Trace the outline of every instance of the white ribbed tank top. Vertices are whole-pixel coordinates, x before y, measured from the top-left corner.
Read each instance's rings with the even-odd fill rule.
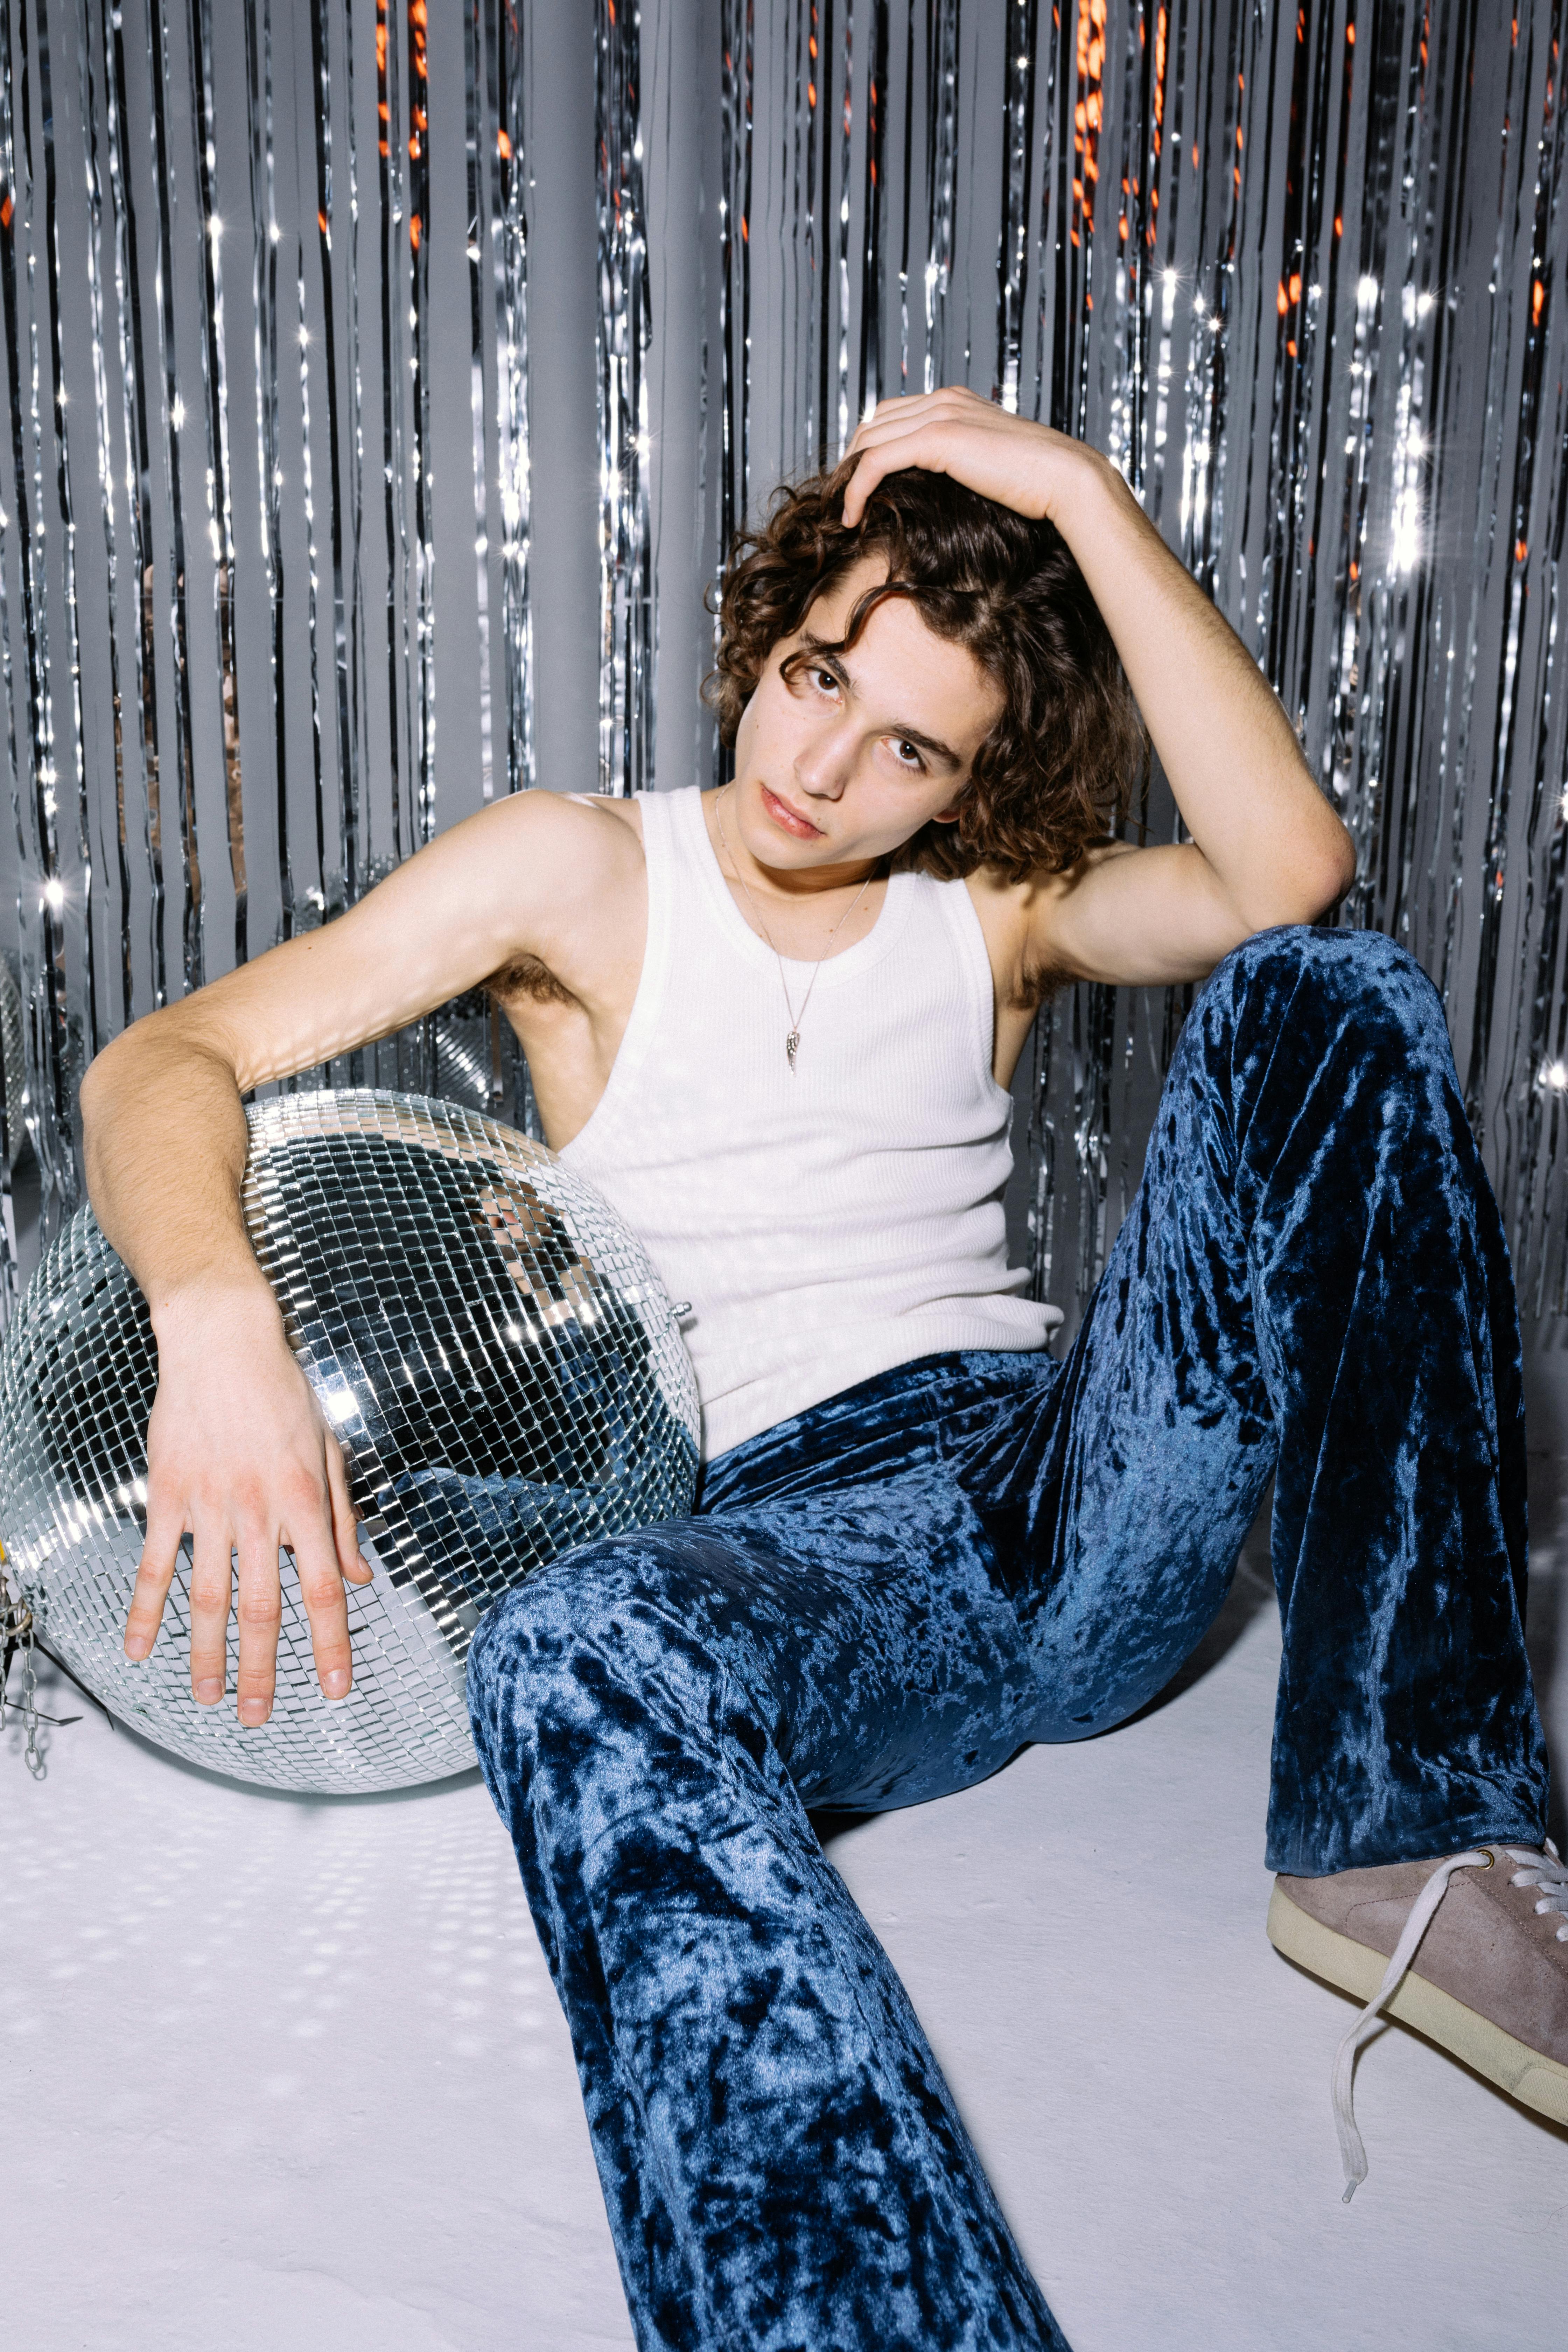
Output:
[[[993,1077],[993,982],[979,921],[964,883],[895,872],[872,931],[823,965],[784,961],[795,1007],[817,971],[793,1075],[784,1050],[787,1019],[776,961],[735,907],[707,833],[700,788],[640,795],[648,899],[647,951],[629,1022],[603,1097],[562,1159],[609,1198],[647,1245],[672,1297],[692,1307],[683,1325],[701,1397],[705,1459],[875,1373],[937,1350],[1038,1349],[1060,1313],[1023,1297],[1027,1275],[1007,1265],[1003,1193],[1010,1171],[1011,1097]]]

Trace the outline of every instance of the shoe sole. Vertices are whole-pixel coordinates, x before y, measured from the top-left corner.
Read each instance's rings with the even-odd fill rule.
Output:
[[[1568,2126],[1568,2067],[1536,2051],[1410,1969],[1384,2006],[1384,2012],[1457,2057],[1521,2104],[1556,2124]],[[1323,1925],[1296,1905],[1276,1885],[1269,1904],[1266,1931],[1277,1950],[1317,1977],[1366,2004],[1375,1997],[1387,1967],[1387,1957]]]

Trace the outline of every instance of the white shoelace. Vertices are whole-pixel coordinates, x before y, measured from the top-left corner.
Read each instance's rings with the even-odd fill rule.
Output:
[[[1346,2184],[1342,2201],[1349,2203],[1368,2169],[1364,2145],[1353,2116],[1353,2074],[1356,2054],[1379,2021],[1384,2008],[1410,1967],[1433,1916],[1447,1892],[1453,1874],[1462,1868],[1485,1868],[1496,1859],[1489,1850],[1478,1849],[1456,1856],[1437,1865],[1413,1906],[1376,1995],[1348,2029],[1338,2048],[1332,2071],[1331,2096]],[[1556,1911],[1563,1914],[1564,1925],[1557,1929],[1557,1940],[1568,1942],[1568,1874],[1553,1843],[1544,1841],[1545,1863],[1530,1852],[1505,1847],[1500,1850],[1522,1866],[1510,1880],[1513,1886],[1537,1885],[1543,1895],[1534,1907],[1538,1916]]]
[[[1525,1865],[1512,1875],[1510,1884],[1516,1887],[1534,1885],[1542,1891],[1542,1897],[1533,1907],[1538,1916],[1555,1912],[1563,1916],[1563,1923],[1555,1930],[1555,1940],[1568,1944],[1568,1870],[1552,1840],[1543,1842],[1548,1864],[1543,1865],[1531,1852],[1504,1848],[1510,1858]]]

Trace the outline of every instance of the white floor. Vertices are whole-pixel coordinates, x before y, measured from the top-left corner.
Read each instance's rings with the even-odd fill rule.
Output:
[[[310,1803],[261,1796],[176,1765],[94,1715],[49,1736],[47,1780],[28,1780],[12,1731],[0,1741],[0,2027],[6,2056],[0,2153],[0,2311],[17,2352],[580,2352],[631,2345],[562,2022],[501,1832],[476,1777],[406,1799]],[[1564,2343],[1568,2134],[1541,2124],[1397,2028],[1363,2058],[1357,2095],[1373,2170],[1352,2208],[1342,2206],[1327,2074],[1349,2006],[1276,1958],[1265,1940],[1261,1838],[1278,1633],[1255,1536],[1231,1606],[1176,1696],[1121,1732],[1077,1748],[1034,1748],[980,1790],[840,1832],[830,1851],[902,1970],[1018,2234],[1077,2352],[1545,2352]],[[1536,1477],[1533,1640],[1561,1768],[1568,1756],[1568,1506]],[[80,1704],[56,1685],[52,1713]]]

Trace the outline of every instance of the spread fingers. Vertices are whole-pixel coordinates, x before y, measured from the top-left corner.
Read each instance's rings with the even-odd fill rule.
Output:
[[[331,1525],[323,1513],[314,1516],[292,1545],[303,1601],[310,1626],[313,1654],[320,1685],[326,1698],[336,1700],[346,1696],[351,1686],[353,1667],[342,1569]]]
[[[237,1680],[238,1718],[244,1727],[257,1727],[267,1721],[271,1713],[275,1690],[278,1643],[282,1613],[278,1536],[274,1526],[259,1518],[243,1528],[238,1547],[238,1603],[239,1657]]]
[[[145,1535],[123,1641],[126,1656],[138,1661],[149,1655],[157,1634],[184,1527],[183,1512],[159,1509],[154,1502],[149,1508]]]
[[[211,1706],[222,1700],[226,1682],[228,1622],[232,1591],[231,1541],[226,1519],[199,1519],[193,1538],[190,1581],[190,1670],[193,1693],[199,1704]]]
[[[335,1440],[329,1439],[325,1451],[332,1538],[342,1575],[353,1583],[370,1582],[374,1572],[370,1562],[359,1551],[356,1534],[358,1515],[350,1497],[347,1477],[341,1449]]]

